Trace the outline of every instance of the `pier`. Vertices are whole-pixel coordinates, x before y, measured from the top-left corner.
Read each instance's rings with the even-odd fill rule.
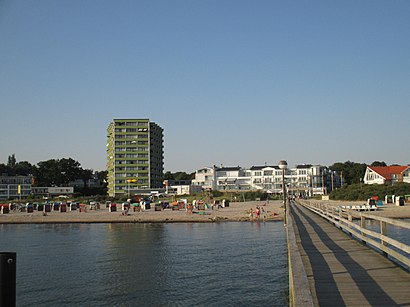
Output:
[[[290,306],[410,306],[410,274],[404,267],[409,267],[409,246],[388,237],[386,233],[386,224],[390,223],[396,226],[408,228],[409,223],[373,216],[369,213],[364,213],[354,216],[352,211],[321,205],[314,205],[308,202],[302,203],[291,202],[288,206],[287,215],[287,232],[289,260],[289,286]],[[380,233],[366,229],[365,219],[373,218],[380,223]],[[403,267],[388,259],[387,254],[403,264]],[[368,244],[376,246],[380,251],[370,248]],[[360,218],[360,223],[354,223],[353,218]]]

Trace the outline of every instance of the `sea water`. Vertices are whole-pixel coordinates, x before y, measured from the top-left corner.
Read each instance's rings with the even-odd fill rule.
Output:
[[[17,306],[288,306],[288,276],[286,238],[283,223],[278,222],[260,223],[225,222],[221,223],[130,224],[48,224],[26,225],[0,225],[0,252],[13,251],[17,253]]]

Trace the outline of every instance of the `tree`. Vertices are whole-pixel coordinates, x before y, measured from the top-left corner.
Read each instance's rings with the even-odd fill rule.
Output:
[[[370,165],[375,167],[380,166],[387,166],[387,164],[383,161],[384,162],[377,161],[375,161]]]
[[[46,161],[42,161],[37,164],[38,166],[38,173],[36,179],[36,185],[41,186],[48,186],[57,185],[61,184],[61,175],[60,170],[58,164],[58,160],[52,159]]]
[[[12,173],[12,169],[8,166],[4,164],[0,164],[0,175],[6,174],[11,175]]]
[[[188,173],[180,171],[181,172],[170,173],[172,172],[168,171],[164,174],[164,180],[191,180],[195,178],[195,173],[188,174]]]
[[[85,171],[81,168],[81,164],[77,161],[76,161],[71,158],[64,158],[59,160],[58,161],[58,167],[61,175],[61,183],[66,185],[71,181],[73,181],[80,178],[83,178],[83,171]]]
[[[38,162],[38,171],[36,179],[39,186],[50,186],[54,185],[59,186],[66,185],[70,182],[83,177],[83,170],[80,163],[76,161],[71,158],[64,158],[59,160],[53,159],[45,161]]]
[[[30,163],[26,161],[22,161],[17,163],[16,163],[13,168],[13,173],[16,175],[22,176],[35,175],[37,172],[37,168]]]
[[[80,178],[82,179],[84,183],[84,187],[88,187],[88,181],[93,178],[93,170],[91,169],[83,169],[81,172],[81,176]]]
[[[100,184],[105,185],[103,186],[107,185],[107,179],[108,171],[96,171],[95,173],[96,177]]]
[[[15,166],[16,162],[15,154],[12,154],[12,155],[8,157],[8,161],[7,166],[11,167],[12,169]]]
[[[343,178],[343,183],[345,183],[349,185],[353,183],[360,183],[365,173],[367,166],[365,163],[357,163],[349,161],[343,162],[345,163],[338,162],[329,167],[332,170],[338,172],[338,174],[342,176]]]
[[[164,180],[174,180],[174,175],[169,171],[167,171],[164,175]]]
[[[37,167],[26,161],[17,162],[14,154],[12,154],[12,155],[8,157],[8,161],[7,165],[1,164],[0,165],[0,175],[2,174],[6,174],[10,176],[22,176],[35,175],[37,172]]]
[[[175,178],[175,180],[191,180],[191,175],[186,173],[187,172],[176,172],[174,176]]]

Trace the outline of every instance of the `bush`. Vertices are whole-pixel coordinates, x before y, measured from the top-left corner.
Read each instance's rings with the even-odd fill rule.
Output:
[[[344,186],[330,193],[330,198],[336,200],[366,201],[369,197],[376,196],[383,200],[386,195],[398,195],[402,196],[410,194],[410,183],[399,183],[392,185],[379,185],[375,184],[373,185],[357,184],[353,184],[348,186]]]
[[[221,197],[224,193],[220,191],[216,190],[212,190],[212,192],[211,192],[213,197],[215,198],[217,197]]]

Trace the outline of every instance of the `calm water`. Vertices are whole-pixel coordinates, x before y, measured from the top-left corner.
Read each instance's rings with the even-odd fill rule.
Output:
[[[0,251],[17,251],[17,306],[288,306],[287,296],[288,282],[286,238],[283,223],[222,223],[198,224],[88,224],[46,225],[0,225]]]

